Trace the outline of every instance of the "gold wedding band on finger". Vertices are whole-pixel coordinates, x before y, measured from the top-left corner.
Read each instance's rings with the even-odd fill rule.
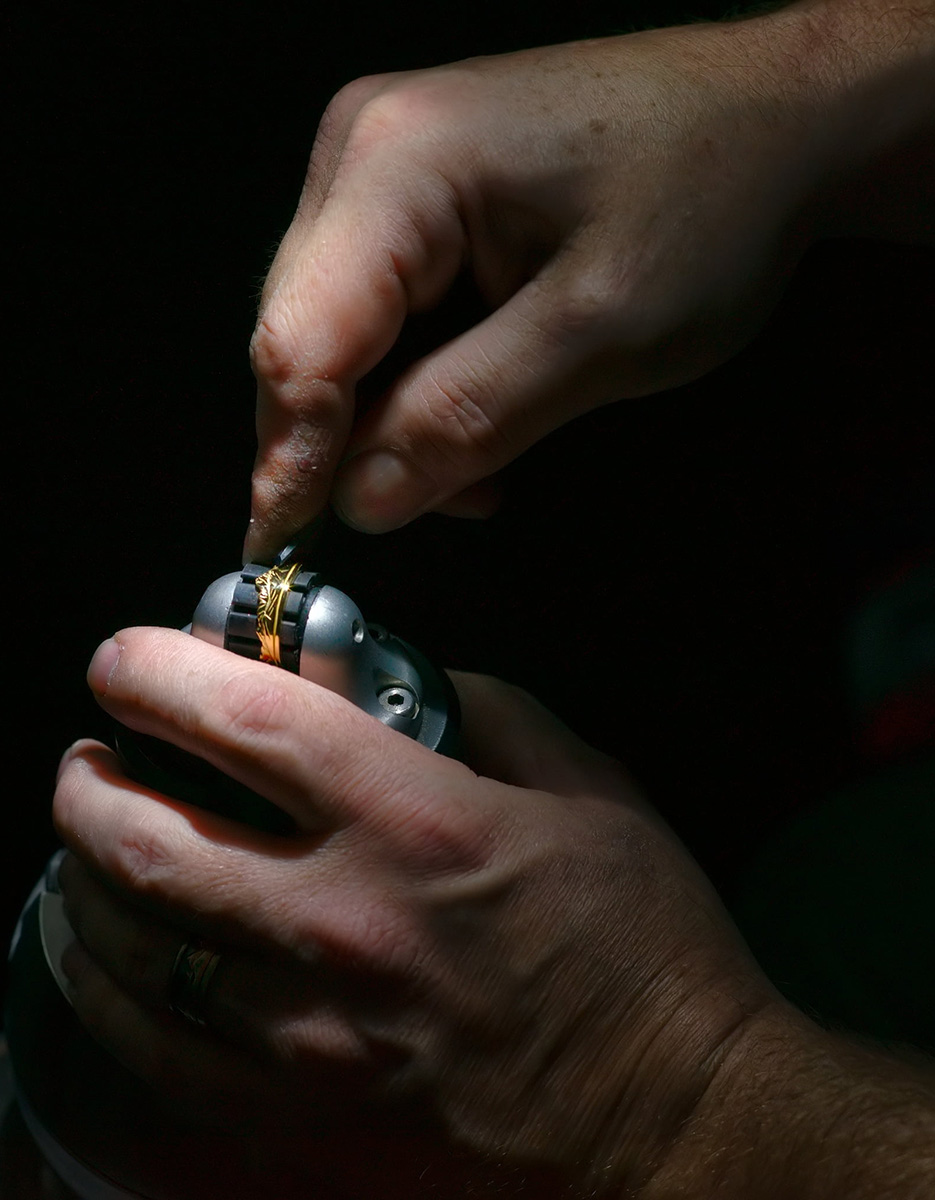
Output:
[[[198,1026],[206,1026],[206,1004],[208,989],[220,959],[220,954],[198,943],[182,943],[176,957],[169,979],[169,1010],[179,1015]]]

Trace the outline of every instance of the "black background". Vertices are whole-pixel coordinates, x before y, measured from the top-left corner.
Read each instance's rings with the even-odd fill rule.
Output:
[[[82,679],[94,646],[118,627],[136,623],[184,624],[207,581],[239,564],[253,448],[253,386],[245,357],[258,287],[297,198],[318,119],[331,94],[353,76],[620,30],[651,12],[660,22],[681,14],[678,5],[517,6],[507,2],[482,9],[421,3],[377,9],[276,2],[259,5],[30,5],[15,16],[10,185],[16,215],[7,219],[12,310],[7,353],[6,724],[2,898],[4,937],[53,840],[48,810],[57,756],[78,735],[107,733]],[[483,526],[432,518],[380,540],[332,530],[328,563],[366,611],[444,662],[501,674],[529,687],[588,738],[623,756],[721,882],[779,814],[859,769],[842,679],[840,641],[844,618],[863,588],[931,536],[931,421],[932,257],[922,250],[844,241],[811,252],[770,324],[746,352],[702,381],[665,395],[600,411],[545,442],[516,467],[503,513]],[[712,16],[720,6],[697,3],[692,13]]]

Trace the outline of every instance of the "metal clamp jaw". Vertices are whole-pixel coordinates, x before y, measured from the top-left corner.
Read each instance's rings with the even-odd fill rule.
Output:
[[[215,581],[206,591],[195,612],[189,631],[196,637],[239,654],[275,664],[339,694],[390,727],[443,754],[454,754],[457,725],[457,701],[446,675],[436,670],[419,651],[377,625],[367,623],[357,605],[344,593],[324,582],[321,576],[298,565],[267,567],[252,563]]]
[[[187,629],[196,637],[235,653],[285,669],[342,696],[389,727],[446,756],[457,757],[459,706],[451,681],[412,646],[364,620],[359,608],[347,595],[296,563],[281,562],[272,567],[250,564],[213,582],[206,590]],[[128,774],[139,782],[178,799],[275,833],[290,833],[292,820],[268,801],[196,757],[158,739],[117,726],[115,744]]]

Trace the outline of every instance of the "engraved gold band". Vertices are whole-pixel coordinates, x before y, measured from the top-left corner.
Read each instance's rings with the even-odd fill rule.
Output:
[[[272,567],[257,578],[255,584],[258,600],[257,606],[256,631],[261,647],[261,661],[281,665],[280,628],[283,609],[292,583],[302,567],[298,562],[288,568]]]

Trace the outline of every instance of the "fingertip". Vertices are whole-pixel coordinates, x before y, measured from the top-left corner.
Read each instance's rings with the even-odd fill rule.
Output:
[[[70,763],[77,758],[102,751],[108,754],[113,754],[108,748],[95,739],[81,738],[76,741],[65,750],[58,765],[55,779],[57,784]]]
[[[305,563],[313,561],[318,551],[325,526],[327,513],[321,512],[294,532],[263,536],[261,532],[259,539],[252,537],[253,519],[244,543],[243,565],[252,562],[277,566],[297,562]]]
[[[99,696],[106,695],[108,687],[117,668],[122,648],[121,644],[114,638],[109,638],[100,644],[91,660],[87,674],[87,681],[92,691]]]
[[[56,784],[59,782],[63,773],[67,767],[80,751],[82,741],[77,741],[68,747],[62,755],[59,762],[56,772],[55,780]]]
[[[272,563],[278,552],[286,541],[288,532],[298,526],[297,522],[282,520],[272,520],[255,507],[249,521],[242,549],[242,563]]]
[[[245,566],[249,563],[262,563],[271,558],[273,554],[274,537],[265,526],[255,517],[251,517],[249,522],[242,549],[242,565]]]

